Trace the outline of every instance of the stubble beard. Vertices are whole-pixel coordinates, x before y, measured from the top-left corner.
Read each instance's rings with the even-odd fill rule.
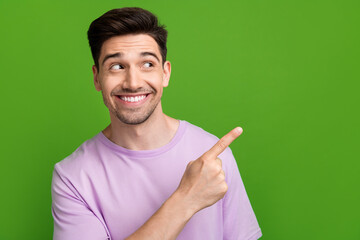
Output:
[[[136,113],[142,109],[136,108],[125,110],[128,112],[124,114],[121,114],[119,109],[117,105],[115,103],[115,108],[111,105],[109,100],[103,95],[103,99],[104,103],[112,114],[116,116],[122,123],[132,125],[136,125],[144,123],[152,114],[154,112],[160,101],[160,99],[155,102],[146,109],[144,110],[145,112],[141,114],[142,113]],[[156,95],[156,92],[151,93],[155,95]]]

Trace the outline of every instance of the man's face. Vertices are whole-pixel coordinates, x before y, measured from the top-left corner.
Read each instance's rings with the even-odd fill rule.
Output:
[[[104,102],[111,114],[115,116],[122,122],[126,124],[139,124],[144,122],[151,116],[154,111],[158,113],[161,109],[160,102],[163,90],[168,84],[171,70],[170,64],[167,60],[162,66],[162,60],[159,48],[155,40],[147,34],[136,34],[134,35],[128,35],[112,37],[103,43],[99,58],[99,70],[93,65],[94,82],[95,86],[98,91],[102,91]]]

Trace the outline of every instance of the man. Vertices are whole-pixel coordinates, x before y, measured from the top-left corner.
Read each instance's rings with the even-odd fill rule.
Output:
[[[95,89],[102,92],[104,102],[110,113],[111,124],[93,138],[85,142],[71,155],[55,165],[52,184],[52,211],[54,219],[54,239],[182,239],[259,239],[261,232],[247,196],[234,158],[228,145],[243,132],[241,128],[236,128],[219,140],[214,136],[187,122],[174,119],[162,113],[161,100],[163,90],[168,84],[171,71],[170,61],[166,61],[166,46],[167,32],[152,13],[139,8],[124,8],[111,10],[92,22],[88,31],[88,37],[95,64],[93,70]]]

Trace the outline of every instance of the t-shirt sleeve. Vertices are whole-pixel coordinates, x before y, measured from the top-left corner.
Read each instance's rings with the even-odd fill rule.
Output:
[[[224,240],[256,240],[262,236],[261,230],[259,226],[245,189],[238,167],[230,148],[228,148],[224,153],[224,158],[223,162],[226,181],[228,185],[228,190],[223,199],[223,207],[224,229]],[[226,164],[224,161],[226,158]]]
[[[55,166],[53,174],[51,191],[52,195],[52,213],[54,221],[54,230],[53,239],[56,240],[84,239],[91,240],[103,240],[110,239],[110,236],[106,228],[102,222],[90,209],[75,188],[68,179],[61,175],[59,169]]]

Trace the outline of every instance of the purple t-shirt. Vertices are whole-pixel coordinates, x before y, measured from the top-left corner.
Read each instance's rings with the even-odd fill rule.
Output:
[[[54,239],[59,240],[81,239],[94,240],[103,240],[107,239],[118,240],[126,238],[143,225],[161,206],[177,188],[189,161],[195,160],[208,150],[217,142],[218,138],[185,121],[180,121],[179,127],[174,137],[168,144],[153,150],[134,151],[119,146],[109,140],[101,132],[91,139],[83,143],[74,153],[55,165],[52,183],[52,212],[54,220]],[[177,239],[182,240],[217,240],[221,239],[238,240],[242,239],[247,240],[260,238],[261,232],[248,198],[234,158],[228,147],[219,157],[222,161],[228,187],[228,191],[223,198],[213,205],[198,212],[189,220]]]

